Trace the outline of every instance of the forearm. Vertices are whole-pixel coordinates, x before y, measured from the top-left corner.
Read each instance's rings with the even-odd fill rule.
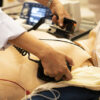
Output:
[[[34,36],[31,32],[29,33],[30,32],[26,32],[24,33],[20,36],[15,39],[9,41],[10,43],[22,48],[30,52],[35,55],[41,59],[42,57],[54,49],[52,48],[47,44],[39,40],[35,37]],[[36,32],[35,30],[34,32]]]
[[[54,77],[57,81],[63,78],[64,75],[64,79],[67,80],[71,79],[72,77],[71,73],[70,72],[67,67],[66,62],[67,60],[71,66],[72,64],[73,66],[72,60],[68,57],[64,55],[63,54],[58,52],[51,47],[47,44],[35,38],[37,37],[34,37],[33,32],[37,32],[35,31],[29,33],[27,32],[26,32],[21,35],[15,39],[8,41],[11,43],[28,51],[32,53],[38,57],[40,58],[38,59],[40,59],[43,66],[45,76],[46,75],[52,77]]]
[[[44,5],[45,6],[47,6],[49,0],[35,0],[38,2]],[[59,2],[59,0],[52,0],[52,2],[50,7],[52,10],[52,6]]]
[[[48,0],[35,0],[38,2],[44,5],[45,6],[47,6]]]

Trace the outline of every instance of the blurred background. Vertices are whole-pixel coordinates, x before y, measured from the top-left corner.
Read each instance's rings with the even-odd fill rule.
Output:
[[[64,6],[66,10],[67,11],[68,11],[74,21],[75,20],[77,23],[76,29],[75,32],[77,32],[73,34],[76,35],[74,36],[79,35],[88,31],[94,28],[97,24],[99,22],[100,16],[99,9],[100,11],[100,0],[60,0],[60,1]],[[2,6],[4,11],[9,15],[18,21],[22,24],[24,24],[25,27],[28,24],[25,24],[25,20],[23,21],[24,20],[20,18],[20,15],[23,7],[23,3],[26,2],[37,2],[34,0],[3,0],[3,6]],[[9,8],[12,6],[12,7],[10,10]],[[2,0],[0,0],[1,3]]]

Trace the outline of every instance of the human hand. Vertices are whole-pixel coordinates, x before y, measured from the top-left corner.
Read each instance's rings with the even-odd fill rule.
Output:
[[[52,18],[52,21],[57,24],[61,27],[65,26],[63,24],[63,19],[66,18],[70,18],[70,16],[64,8],[62,4],[57,0],[53,0],[50,8],[51,8],[51,10],[54,15]],[[59,19],[57,17],[58,15]],[[56,17],[56,15],[57,15],[57,16]]]
[[[59,81],[61,79],[65,80],[69,80],[72,79],[72,76],[66,64],[66,61],[68,61],[68,63],[72,66],[73,65],[73,61],[68,57],[61,53],[57,52],[54,50],[55,51],[51,51],[45,54],[46,55],[41,58],[41,62],[43,66],[44,70],[44,74],[47,76],[52,77],[54,77],[56,81]]]

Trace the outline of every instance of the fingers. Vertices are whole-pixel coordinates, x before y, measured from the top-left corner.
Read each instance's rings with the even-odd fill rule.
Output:
[[[59,27],[63,27],[63,18],[59,18],[59,20],[55,14],[52,18],[52,20],[55,24],[61,26]]]
[[[52,18],[52,20],[56,25],[57,23],[57,18],[55,14]]]
[[[60,26],[61,28],[65,27],[63,21],[64,23],[64,18],[66,17],[62,16],[59,16],[58,19],[56,15],[55,14],[52,18],[52,20],[55,24]],[[68,18],[67,16],[66,18]]]
[[[51,77],[51,78],[55,77],[55,74],[49,72],[44,70],[44,74],[47,76]]]
[[[65,27],[63,21],[64,23],[64,18],[71,18],[69,14],[66,12],[62,12],[64,13],[59,14],[59,18],[58,23],[60,27]]]
[[[67,66],[66,67],[65,74],[63,78],[63,80],[67,80],[67,81],[72,79],[72,75]]]
[[[63,22],[64,18],[60,17],[62,18],[59,17],[58,23],[60,27],[63,27],[64,26]]]
[[[59,73],[59,74],[55,76],[55,80],[57,81],[62,80],[66,80],[67,81],[72,79],[72,77],[71,73],[67,67],[66,65],[66,68],[64,72],[63,73]]]
[[[44,73],[47,77],[48,76],[48,72],[45,70],[44,69]]]
[[[58,73],[60,74],[56,75],[55,80],[58,81],[62,79],[63,75],[64,74]]]
[[[55,78],[56,81],[64,80],[68,81],[68,80],[72,79],[72,77],[71,73],[66,65],[63,69],[63,71],[56,72],[53,74],[54,73],[50,73],[46,71],[44,71],[44,73],[45,75],[51,77],[51,78]]]

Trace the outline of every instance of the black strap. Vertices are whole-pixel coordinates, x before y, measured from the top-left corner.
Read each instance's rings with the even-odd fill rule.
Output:
[[[45,19],[47,18],[50,18],[54,15],[48,15],[50,16],[43,17],[37,22],[39,23],[37,23],[30,29],[27,31],[36,30],[44,23],[45,23]]]

